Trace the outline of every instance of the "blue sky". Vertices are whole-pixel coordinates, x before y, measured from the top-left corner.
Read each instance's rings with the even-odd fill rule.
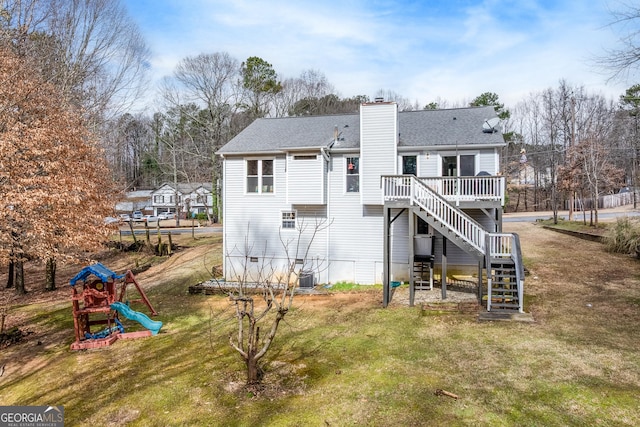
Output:
[[[507,106],[513,106],[531,93],[557,86],[559,80],[565,78],[571,85],[584,85],[588,92],[615,98],[635,82],[627,81],[607,82],[607,77],[593,65],[592,57],[616,45],[618,37],[607,24],[612,19],[608,9],[620,8],[617,0],[442,0],[404,1],[382,0],[297,0],[123,0],[132,17],[138,24],[152,51],[151,76],[154,82],[171,73],[181,59],[201,53],[227,52],[241,62],[250,56],[258,56],[270,62],[281,77],[298,77],[303,70],[314,69],[323,72],[341,96],[366,95],[372,97],[378,89],[391,90],[423,105],[439,98],[453,104],[467,101],[484,92],[496,92]]]

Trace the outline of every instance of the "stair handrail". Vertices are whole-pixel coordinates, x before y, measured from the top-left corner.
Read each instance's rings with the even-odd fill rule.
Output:
[[[513,237],[513,247],[512,254],[516,268],[516,278],[518,289],[519,312],[522,313],[524,312],[523,299],[524,294],[523,293],[525,272],[524,267],[519,236],[517,233],[511,233]]]
[[[402,175],[398,176],[383,176],[384,193],[386,197],[401,199],[408,199],[410,203],[419,206],[471,246],[481,253],[485,254],[485,237],[487,232],[480,224],[467,214],[454,206],[442,196],[413,175]]]

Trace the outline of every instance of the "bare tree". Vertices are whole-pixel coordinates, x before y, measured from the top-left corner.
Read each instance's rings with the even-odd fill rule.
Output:
[[[511,128],[522,137],[522,147],[526,149],[528,161],[536,170],[536,185],[544,196],[544,200],[537,201],[535,205],[543,205],[554,212],[554,220],[557,221],[558,210],[576,189],[565,186],[558,186],[558,168],[567,165],[569,148],[580,141],[593,119],[590,114],[589,103],[598,97],[591,96],[580,86],[572,86],[562,79],[557,88],[549,88],[543,92],[532,94],[524,101],[519,104],[514,111],[514,116],[510,121]]]
[[[304,98],[297,102],[289,113],[292,116],[307,116],[316,115],[341,114],[358,113],[361,103],[369,102],[369,98],[363,94],[348,98],[341,98],[335,94],[329,94],[319,98]]]
[[[317,219],[314,224],[306,223],[299,224],[296,237],[286,238],[280,232],[280,242],[284,251],[284,261],[262,256],[262,261],[253,267],[251,260],[255,247],[247,236],[243,250],[244,260],[232,274],[237,283],[228,294],[235,308],[236,332],[229,337],[230,346],[239,353],[245,363],[247,371],[247,385],[254,385],[260,383],[264,373],[262,361],[273,343],[280,323],[291,309],[296,291],[298,279],[304,274],[318,274],[326,267],[325,260],[311,258],[309,253],[316,236],[331,225],[326,219]],[[261,325],[265,325],[267,332],[261,335]]]
[[[115,179],[122,181],[125,188],[143,187],[150,185],[154,186],[159,184],[160,172],[157,162],[157,148],[153,137],[151,121],[146,115],[140,114],[134,115],[127,113],[119,117],[106,121],[102,127],[101,136],[101,141],[108,162]]]
[[[2,5],[1,24],[3,39],[15,47],[19,54],[32,56],[37,59],[37,68],[47,80],[57,86],[64,100],[77,106],[82,106],[95,125],[101,123],[105,117],[112,117],[120,114],[136,100],[145,86],[145,74],[149,52],[136,25],[130,18],[119,0],[4,0]]]
[[[169,108],[165,113],[157,113],[154,118],[153,125],[153,132],[156,137],[158,148],[156,162],[167,182],[172,182],[175,191],[174,198],[176,217],[176,225],[179,225],[180,217],[179,213],[182,209],[178,192],[180,183],[209,182],[209,179],[201,179],[210,176],[211,165],[210,158],[206,153],[208,149],[208,142],[202,131],[200,124],[195,118],[201,110],[193,103]]]
[[[374,98],[381,98],[387,102],[396,102],[398,106],[398,111],[412,111],[414,108],[414,104],[407,98],[403,96],[392,90],[386,89],[380,89],[375,93]]]
[[[291,115],[295,109],[296,103],[304,99],[319,99],[333,92],[334,88],[328,81],[324,74],[319,71],[310,69],[302,72],[300,76],[296,78],[287,78],[282,81],[282,90],[274,95],[274,117],[281,117]]]
[[[174,120],[174,129],[168,134],[166,127],[161,136],[161,140],[166,145],[169,134],[177,136],[176,130],[179,125],[182,140],[181,149],[184,154],[189,156],[192,161],[184,163],[184,174],[188,181],[211,182],[215,199],[213,204],[214,216],[219,218],[218,203],[221,196],[218,192],[218,182],[222,177],[220,160],[215,154],[218,149],[232,138],[238,131],[234,121],[241,104],[243,93],[239,62],[224,51],[184,58],[177,66],[172,76],[164,79],[159,91],[164,111],[165,124],[169,124],[179,111],[181,126]],[[173,151],[177,146],[171,141]]]
[[[610,142],[614,115],[613,111],[613,105],[609,103],[601,96],[591,96],[582,100],[580,132],[580,136],[576,144],[569,148],[567,154],[567,163],[559,170],[560,184],[572,191],[583,190],[591,197],[591,225],[598,226],[598,201],[601,194],[619,187],[623,181],[624,170],[614,164],[615,152],[611,150]]]
[[[609,73],[612,79],[623,79],[637,71],[640,64],[640,32],[638,25],[640,21],[640,6],[631,2],[626,3],[622,3],[620,9],[611,11],[612,19],[608,27],[617,33],[619,40],[618,46],[607,49],[603,54],[595,59],[596,64]]]

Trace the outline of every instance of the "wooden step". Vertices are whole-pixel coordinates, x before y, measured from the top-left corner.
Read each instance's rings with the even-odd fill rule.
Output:
[[[512,308],[514,309],[495,309],[492,307],[491,311],[487,313],[500,313],[504,314],[509,313],[513,314],[514,313],[519,313],[519,308],[517,307]]]
[[[492,307],[503,308],[508,308],[519,307],[519,304],[517,300],[510,300],[509,302],[499,301],[493,301],[492,299],[491,305]]]
[[[492,288],[492,295],[496,294],[497,293],[504,293],[508,292],[513,293],[517,293],[518,291],[518,289],[500,288]]]
[[[515,269],[513,268],[492,268],[490,269],[496,273],[496,274],[500,273],[505,274],[515,274]]]

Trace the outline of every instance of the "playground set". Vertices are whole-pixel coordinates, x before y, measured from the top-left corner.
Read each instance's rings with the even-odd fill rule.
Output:
[[[126,339],[146,337],[156,335],[162,326],[162,322],[152,320],[143,313],[132,310],[129,306],[129,302],[143,302],[150,311],[151,315],[157,315],[146,295],[137,282],[132,272],[128,270],[125,274],[119,275],[109,269],[102,264],[97,263],[84,268],[74,277],[69,281],[72,288],[72,301],[75,335],[75,342],[71,344],[71,350],[77,350],[97,348],[112,345],[117,339]],[[141,324],[146,330],[131,332],[126,333],[122,324],[119,319],[119,315]],[[134,284],[141,299],[123,302],[129,284]],[[107,325],[104,329],[92,333],[91,329],[92,325]]]

